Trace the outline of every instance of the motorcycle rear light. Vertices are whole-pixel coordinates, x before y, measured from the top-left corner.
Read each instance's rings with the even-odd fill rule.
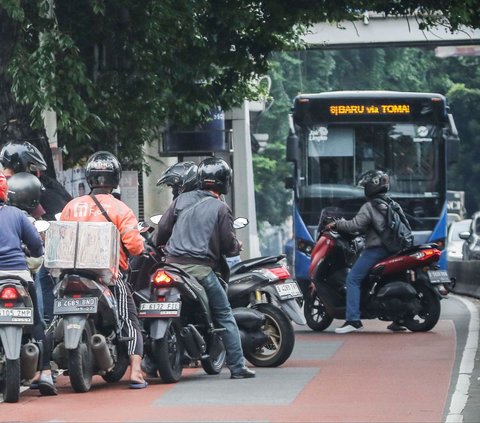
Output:
[[[152,281],[155,286],[160,287],[170,286],[173,280],[173,278],[166,272],[162,269],[158,269],[154,274],[152,278]]]
[[[262,269],[258,272],[261,273],[271,281],[283,280],[286,279],[290,278],[290,274],[288,270],[286,268],[282,267],[278,267],[274,268]]]
[[[19,295],[15,287],[4,287],[0,294],[0,299],[5,300],[17,300]]]
[[[72,298],[82,298],[82,294],[74,294],[73,293]]]
[[[166,301],[166,297],[164,296],[157,296],[157,302],[164,302]]]
[[[90,291],[90,288],[84,284],[81,280],[69,280],[69,281],[65,288],[65,292],[72,293],[76,293],[73,295],[78,295],[78,293]]]
[[[415,253],[411,255],[413,257],[419,260],[427,260],[435,256],[439,257],[440,255],[440,251],[436,249],[426,249]]]
[[[10,302],[5,302],[4,305],[5,308],[10,308],[14,307],[14,304],[16,303]]]

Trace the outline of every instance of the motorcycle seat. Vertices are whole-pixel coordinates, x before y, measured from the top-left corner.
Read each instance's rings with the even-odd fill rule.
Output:
[[[276,256],[272,256],[260,257],[246,260],[238,263],[233,266],[230,270],[230,276],[241,273],[244,273],[250,269],[257,267],[264,264],[273,264],[285,258],[284,254]]]

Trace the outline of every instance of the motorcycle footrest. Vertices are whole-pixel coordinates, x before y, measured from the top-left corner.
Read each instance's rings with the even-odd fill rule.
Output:
[[[226,331],[226,328],[214,328],[210,331],[213,333],[221,333]]]

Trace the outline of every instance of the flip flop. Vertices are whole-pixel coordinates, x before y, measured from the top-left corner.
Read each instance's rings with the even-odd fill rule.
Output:
[[[131,381],[129,387],[130,385],[130,389],[143,389],[147,387],[148,385],[147,381],[139,382]]]

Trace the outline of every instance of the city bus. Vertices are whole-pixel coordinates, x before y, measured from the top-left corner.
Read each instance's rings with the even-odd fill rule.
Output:
[[[444,95],[430,93],[380,91],[341,91],[297,95],[289,119],[289,135],[287,139],[287,160],[294,163],[294,174],[287,185],[294,190],[293,233],[293,249],[292,258],[295,275],[301,286],[306,286],[311,250],[326,217],[352,218],[366,200],[362,189],[357,186],[359,176],[371,169],[381,169],[390,175],[390,196],[401,204],[411,224],[416,244],[436,242],[442,249],[445,243],[447,223],[446,182],[447,165],[454,160],[458,150],[458,133]],[[441,267],[446,268],[446,256],[442,251]]]

